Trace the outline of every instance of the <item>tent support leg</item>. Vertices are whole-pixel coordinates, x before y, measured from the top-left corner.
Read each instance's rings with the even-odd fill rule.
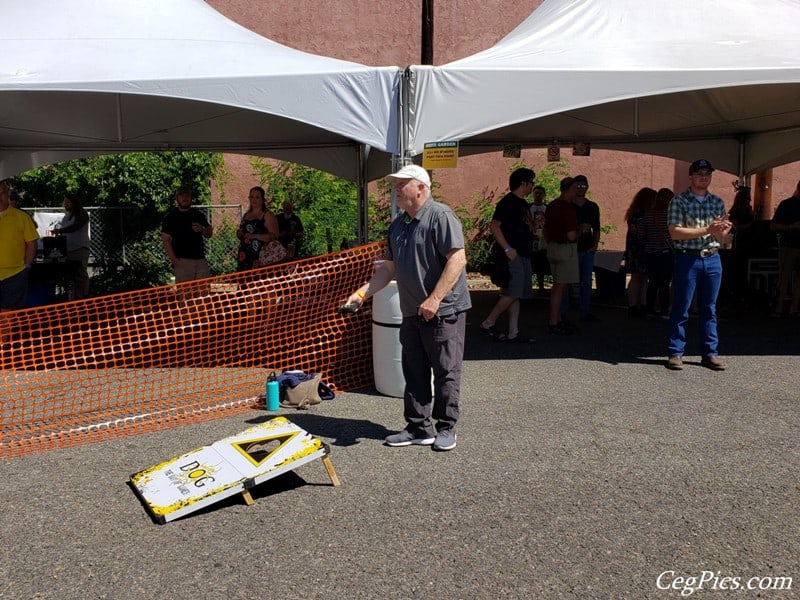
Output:
[[[359,244],[367,244],[369,235],[368,214],[369,197],[367,175],[366,176],[368,158],[371,146],[364,144],[359,144],[358,149],[357,205],[358,223],[357,237]]]

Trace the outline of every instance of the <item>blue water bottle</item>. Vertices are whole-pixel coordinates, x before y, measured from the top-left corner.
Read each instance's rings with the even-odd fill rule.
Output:
[[[266,409],[269,411],[277,411],[279,408],[279,384],[276,376],[273,371],[269,376],[266,385]]]

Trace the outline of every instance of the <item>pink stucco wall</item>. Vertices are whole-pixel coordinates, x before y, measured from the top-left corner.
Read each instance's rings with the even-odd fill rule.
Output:
[[[421,0],[396,0],[392,2],[373,2],[340,0],[324,3],[314,0],[209,0],[209,4],[228,17],[266,37],[304,51],[367,64],[404,66],[420,63]],[[617,225],[618,232],[607,237],[604,248],[621,249],[624,245],[624,212],[633,195],[642,187],[682,189],[686,185],[688,165],[660,157],[607,151],[592,151],[591,157],[572,157],[570,149],[564,148],[561,156],[569,161],[572,174],[583,173],[590,179],[591,197],[601,205],[603,220]],[[434,5],[434,64],[441,64],[467,56],[494,44],[529,15],[541,2],[537,0],[510,2],[506,0],[441,0]],[[495,153],[460,159],[458,169],[437,171],[434,176],[441,184],[438,197],[452,205],[471,202],[474,195],[488,188],[504,191],[508,178],[508,168],[513,161]],[[246,198],[248,188],[256,183],[250,174],[248,160],[242,157],[229,157],[227,163],[233,179],[226,187],[229,201]],[[791,165],[773,170],[772,208],[794,191],[798,178],[797,165]],[[736,176],[717,172],[711,189],[730,204],[734,195],[731,183]],[[545,164],[544,150],[523,150],[523,160],[536,171]]]

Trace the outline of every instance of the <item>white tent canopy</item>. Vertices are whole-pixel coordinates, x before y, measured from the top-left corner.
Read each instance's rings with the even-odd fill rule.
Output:
[[[542,146],[590,142],[593,148],[607,148],[654,154],[685,160],[706,157],[718,168],[743,175],[800,159],[800,35],[800,0],[655,0],[546,0],[525,21],[493,47],[472,56],[438,67],[416,66],[410,67],[407,157],[421,153],[426,142],[461,140],[461,154],[492,151],[506,144]]]
[[[140,150],[187,149],[235,152],[268,156],[306,164],[352,180],[379,178],[390,171],[392,154],[397,153],[397,95],[399,72],[398,67],[372,67],[301,52],[259,36],[219,14],[201,0],[29,0],[25,2],[3,1],[4,44],[0,59],[0,177],[68,158]],[[372,149],[363,157],[365,145]]]

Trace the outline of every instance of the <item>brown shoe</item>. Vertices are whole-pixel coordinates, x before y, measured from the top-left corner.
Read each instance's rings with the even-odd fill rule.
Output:
[[[683,370],[683,365],[682,356],[674,355],[669,357],[666,363],[666,367],[671,370]]]
[[[712,370],[718,371],[722,371],[726,369],[726,364],[717,356],[707,356],[702,358],[701,365]]]

